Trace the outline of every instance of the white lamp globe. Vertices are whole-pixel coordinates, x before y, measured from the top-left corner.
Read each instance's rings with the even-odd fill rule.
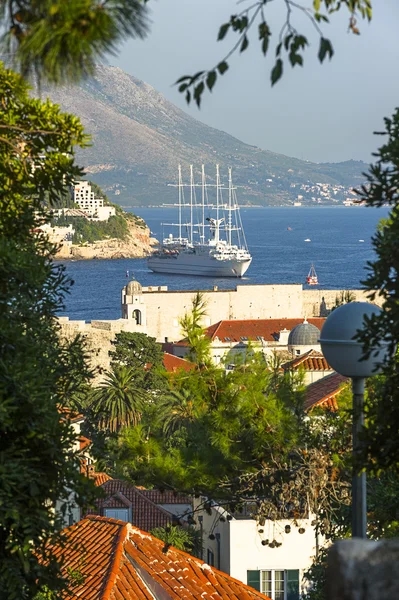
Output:
[[[372,304],[364,302],[351,302],[341,306],[333,311],[326,320],[321,330],[320,343],[323,355],[334,370],[345,376],[363,378],[374,375],[381,371],[382,364],[389,356],[389,343],[382,340],[372,349],[369,357],[364,361],[363,344],[355,339],[359,330],[363,331],[365,327],[364,316],[370,317],[374,314],[378,315],[382,312],[380,308]]]

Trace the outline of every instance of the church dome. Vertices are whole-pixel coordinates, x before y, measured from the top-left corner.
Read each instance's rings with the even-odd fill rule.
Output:
[[[128,283],[126,287],[126,295],[130,295],[130,296],[143,293],[142,292],[142,285],[137,281],[133,279],[133,280]]]
[[[317,344],[320,337],[320,330],[315,326],[309,323],[305,320],[304,322],[296,326],[290,333],[288,339],[288,345],[295,346],[307,346]]]

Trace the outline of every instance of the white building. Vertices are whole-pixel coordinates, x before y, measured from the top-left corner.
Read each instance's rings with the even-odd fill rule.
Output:
[[[341,290],[304,290],[302,284],[284,284],[282,285],[237,285],[232,289],[220,289],[216,286],[211,290],[204,290],[204,297],[206,304],[206,314],[202,321],[202,326],[207,327],[222,320],[251,320],[295,318],[302,322],[306,315],[310,323],[313,317],[327,316]],[[136,330],[156,338],[158,342],[182,340],[182,333],[179,321],[184,315],[192,310],[192,303],[197,291],[169,290],[167,286],[153,286],[143,287],[136,280],[132,286],[130,281],[122,290],[122,319],[130,320]],[[351,290],[357,301],[367,301],[366,294],[363,290]]]
[[[71,223],[64,227],[53,226],[48,223],[46,223],[38,227],[41,231],[48,235],[50,241],[56,244],[59,244],[63,242],[71,242],[75,231]]]
[[[315,532],[310,519],[303,519],[294,524],[292,520],[269,521],[265,520],[258,521],[245,514],[231,514],[216,503],[211,503],[211,507],[206,510],[197,508],[195,515],[197,526],[202,532],[203,544],[203,560],[235,578],[267,595],[273,600],[298,600],[305,587],[302,574],[311,566],[316,553],[317,545],[325,540],[316,540]],[[203,505],[204,498],[197,500],[199,506]]]
[[[73,201],[94,220],[100,220],[98,221],[108,220],[110,216],[115,216],[115,207],[108,206],[104,206],[104,200],[101,198],[95,198],[90,184],[86,181],[79,181],[74,184],[73,189]]]
[[[286,360],[292,357],[299,357],[310,351],[320,351],[319,337],[321,329],[325,319],[320,317],[315,317],[308,320],[299,318],[283,318],[235,320],[223,320],[207,328],[205,334],[210,340],[210,354],[215,365],[222,363],[234,363],[239,354],[245,357],[249,344],[252,350],[262,352],[265,358],[271,358],[276,352]],[[189,351],[189,347],[185,339],[171,345],[173,354],[181,358],[185,358]]]

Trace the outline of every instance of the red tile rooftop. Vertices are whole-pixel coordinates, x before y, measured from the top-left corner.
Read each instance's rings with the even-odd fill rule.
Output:
[[[282,370],[296,370],[300,368],[304,369],[306,371],[333,371],[332,367],[328,364],[322,353],[318,352],[314,350],[309,350],[309,351],[297,357],[292,360],[287,362],[282,365]]]
[[[104,515],[106,509],[129,508],[133,525],[145,531],[149,531],[156,527],[163,527],[171,524],[175,520],[172,513],[158,505],[163,504],[186,505],[192,505],[192,499],[188,496],[170,491],[150,490],[142,488],[138,488],[132,484],[118,479],[110,479],[100,486],[104,493],[104,497],[99,499],[96,504],[96,508],[90,510],[90,514],[95,514]]]
[[[303,318],[289,318],[285,319],[260,319],[238,320],[222,320],[210,326],[206,329],[206,334],[212,341],[217,338],[222,342],[230,342],[237,343],[243,341],[242,338],[252,341],[258,341],[261,336],[266,342],[277,342],[279,332],[285,329],[290,331],[295,327],[305,322]],[[317,317],[307,319],[308,323],[315,325],[320,331],[326,318]],[[186,341],[182,340],[178,344],[184,345]]]
[[[184,599],[215,599],[220,598],[242,600],[267,599],[264,595],[198,559],[172,547],[166,548],[163,542],[129,524],[116,520],[90,516],[64,530],[66,540],[65,545],[55,546],[53,551],[56,556],[63,559],[62,573],[79,572],[82,581],[77,581],[72,590],[72,596],[63,595],[62,597],[83,600],[151,600],[155,598]]]
[[[104,484],[106,482],[112,479],[107,473],[103,472],[96,472],[91,476],[90,476],[94,481],[95,486],[100,486]]]
[[[175,372],[179,370],[189,371],[195,368],[196,366],[195,364],[189,361],[175,356],[169,353],[165,352],[164,351],[163,364],[167,372]]]
[[[336,401],[336,397],[341,391],[344,386],[349,380],[349,378],[337,373],[334,373],[321,379],[307,387],[305,395],[305,399],[304,406],[305,410],[310,410],[317,406],[325,407],[335,411],[339,409]]]

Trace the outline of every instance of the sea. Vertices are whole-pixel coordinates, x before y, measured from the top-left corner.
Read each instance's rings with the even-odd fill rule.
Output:
[[[388,216],[389,207],[371,208],[362,206],[348,207],[245,207],[240,210],[248,246],[253,258],[252,263],[244,278],[240,279],[186,276],[155,274],[148,270],[145,259],[90,260],[65,262],[66,272],[74,283],[64,300],[64,309],[58,314],[68,316],[72,320],[86,320],[117,319],[121,317],[121,288],[133,277],[144,286],[166,286],[172,290],[205,290],[217,286],[221,289],[233,289],[238,285],[269,284],[304,284],[311,265],[315,266],[319,283],[316,289],[359,289],[367,274],[367,264],[375,258],[372,241],[379,220]],[[140,208],[128,209],[144,219],[150,228],[153,236],[160,240],[170,232],[165,223],[176,222],[176,209],[168,207]]]

